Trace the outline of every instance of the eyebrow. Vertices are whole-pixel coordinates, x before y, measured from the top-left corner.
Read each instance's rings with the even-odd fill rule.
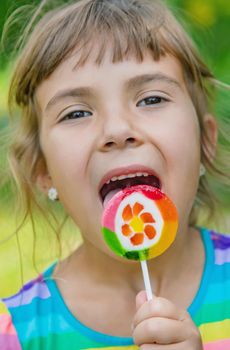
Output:
[[[62,90],[58,92],[52,97],[46,106],[45,111],[48,111],[52,106],[56,104],[61,100],[71,97],[83,97],[90,96],[94,95],[92,89],[88,87],[77,87],[79,88],[75,88]]]
[[[168,84],[168,85],[172,85],[173,87],[180,88],[181,90],[181,86],[179,82],[175,79],[169,76],[162,73],[156,73],[152,74],[145,74],[134,77],[127,81],[125,84],[126,89],[135,89],[141,85],[146,84],[152,82],[164,82]]]
[[[134,90],[141,85],[143,85],[152,82],[164,82],[173,87],[177,88],[182,89],[180,83],[175,79],[169,76],[162,73],[156,73],[154,74],[147,74],[139,75],[128,80],[125,84],[125,88],[128,90]],[[91,96],[91,97],[95,96],[94,90],[92,88],[88,87],[76,87],[78,88],[74,88],[62,90],[58,92],[51,98],[47,105],[45,109],[45,111],[49,110],[52,106],[56,104],[61,100],[71,97],[87,97]]]

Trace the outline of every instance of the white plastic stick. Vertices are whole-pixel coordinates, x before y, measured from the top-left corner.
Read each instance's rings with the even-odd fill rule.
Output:
[[[150,280],[149,277],[148,269],[146,260],[144,260],[142,261],[141,262],[142,271],[143,275],[144,283],[147,295],[147,299],[148,301],[152,299],[153,297],[151,286]]]

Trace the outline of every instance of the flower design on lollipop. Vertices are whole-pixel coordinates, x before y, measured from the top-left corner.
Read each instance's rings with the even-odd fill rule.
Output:
[[[150,212],[144,212],[144,206],[138,202],[134,202],[136,203],[132,206],[129,204],[124,208],[122,214],[122,218],[124,222],[121,229],[124,236],[128,237],[133,245],[137,246],[143,243],[145,236],[149,239],[153,239],[156,235],[156,230],[154,226],[155,220]]]
[[[178,223],[177,212],[175,207],[171,200],[162,192],[158,189],[147,185],[137,185],[122,190],[115,194],[110,200],[104,210],[102,218],[102,232],[105,240],[108,245],[116,254],[132,260],[147,260],[162,254],[173,242],[176,235]]]

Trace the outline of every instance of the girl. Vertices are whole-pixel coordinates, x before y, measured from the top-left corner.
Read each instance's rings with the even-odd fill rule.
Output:
[[[105,348],[159,350],[225,350],[230,348],[230,237],[196,226],[200,205],[206,206],[214,214],[215,201],[211,191],[210,177],[226,179],[229,169],[222,170],[217,147],[217,122],[210,112],[208,90],[216,83],[212,74],[196,53],[190,40],[172,14],[160,2],[147,0],[83,0],[54,9],[45,15],[37,24],[23,49],[17,62],[10,90],[10,100],[21,108],[21,117],[16,138],[11,146],[11,164],[28,214],[33,203],[37,203],[35,186],[52,200],[59,200],[82,232],[83,245],[66,259],[53,265],[36,279],[28,283],[15,295],[2,301],[0,348],[4,350],[35,349],[49,350]],[[154,174],[162,191],[168,194],[178,208],[179,226],[175,242],[165,253],[148,263],[155,296],[151,302],[146,300],[139,263],[125,261],[112,253],[102,239],[100,222],[107,194],[102,189],[107,181],[116,180],[118,189],[121,184],[116,177],[121,176],[140,177],[145,184],[146,175]]]

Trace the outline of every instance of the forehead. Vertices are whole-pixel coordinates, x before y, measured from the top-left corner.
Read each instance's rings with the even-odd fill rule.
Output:
[[[76,53],[61,63],[48,78],[41,83],[37,88],[36,95],[39,105],[46,105],[51,98],[61,90],[79,87],[91,87],[99,91],[100,89],[107,88],[112,86],[122,87],[124,84],[127,88],[132,86],[126,83],[135,77],[154,74],[159,78],[158,82],[162,79],[163,82],[176,81],[183,90],[185,86],[182,67],[178,60],[172,56],[167,55],[163,57],[158,61],[154,61],[150,54],[146,52],[142,62],[139,62],[134,56],[119,62],[113,63],[112,60],[112,54],[110,50],[108,50],[100,65],[96,64],[94,60],[94,56],[93,51],[91,56],[83,65],[79,66],[77,64],[79,58],[77,53]]]

